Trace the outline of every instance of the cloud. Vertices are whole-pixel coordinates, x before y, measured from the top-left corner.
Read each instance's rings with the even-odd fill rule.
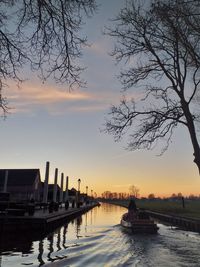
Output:
[[[89,88],[83,89],[74,89],[71,93],[67,88],[55,86],[47,84],[42,84],[38,82],[33,81],[29,81],[21,84],[20,88],[15,84],[10,82],[8,87],[4,93],[8,100],[11,114],[21,113],[25,113],[32,116],[36,114],[38,110],[43,110],[47,111],[50,115],[60,115],[65,114],[69,112],[94,112],[102,110],[108,110],[112,101],[116,98],[116,94],[108,89],[101,87],[96,88],[96,84],[90,85],[90,90]]]
[[[52,107],[58,107],[62,105],[62,104],[71,103],[90,101],[95,97],[90,93],[78,90],[78,89],[71,92],[67,89],[61,88],[57,88],[56,86],[48,85],[42,85],[38,83],[24,82],[19,88],[14,84],[10,84],[5,93],[9,103],[11,113],[19,113],[30,112],[41,107],[48,109]]]
[[[68,112],[94,112],[103,111],[107,112],[112,104],[119,104],[119,91],[114,84],[107,86],[103,83],[94,82],[89,84],[87,88],[83,89],[77,88],[70,92],[69,93],[69,89],[64,87],[64,85],[59,87],[57,84],[43,84],[33,79],[33,81],[27,81],[21,84],[20,88],[15,84],[10,82],[4,93],[8,100],[11,114],[21,113],[25,113],[31,115],[35,115],[38,111],[44,110],[52,115],[60,115],[65,114]]]
[[[8,91],[7,94],[8,99],[12,101],[13,102],[19,102],[26,101],[30,103],[28,104],[54,103],[68,101],[75,101],[79,100],[90,99],[91,97],[90,95],[84,92],[80,92],[76,91],[72,92],[67,91],[68,89],[64,90],[64,89],[61,90],[55,87],[51,86],[43,86],[36,84],[24,83],[19,89],[15,86],[10,86]]]

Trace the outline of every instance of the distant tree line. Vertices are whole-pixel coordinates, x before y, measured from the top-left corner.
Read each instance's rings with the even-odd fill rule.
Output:
[[[102,193],[101,196],[102,198],[107,199],[128,199],[130,198],[130,194],[129,193],[121,192],[116,192],[106,191]]]
[[[171,196],[167,197],[161,197],[157,196],[153,193],[151,193],[146,197],[141,196],[141,197],[138,196],[137,198],[144,200],[177,200],[182,198],[183,197],[187,199],[195,200],[196,199],[200,199],[200,195],[189,194],[188,196],[184,196],[183,194],[179,192],[180,193],[172,193]],[[111,199],[127,200],[134,196],[133,195],[129,193],[121,192],[116,192],[106,191],[102,193],[101,196],[104,199],[108,199],[113,200]]]

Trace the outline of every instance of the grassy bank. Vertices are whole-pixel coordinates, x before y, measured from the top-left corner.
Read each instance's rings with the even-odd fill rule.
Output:
[[[200,220],[200,200],[185,200],[185,208],[182,207],[182,201],[180,200],[136,200],[136,204],[138,208],[143,208],[149,210],[167,214],[191,218],[195,219]],[[125,200],[110,200],[109,202],[114,204],[118,204],[127,207],[129,201]]]

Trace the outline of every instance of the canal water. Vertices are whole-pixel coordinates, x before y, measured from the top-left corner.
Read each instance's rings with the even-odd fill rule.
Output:
[[[196,233],[180,230],[162,224],[158,224],[159,228],[158,234],[154,235],[134,235],[124,230],[119,224],[121,215],[127,210],[118,206],[102,203],[101,207],[97,207],[71,222],[62,226],[46,236],[37,236],[37,233],[33,233],[29,236],[23,234],[8,236],[1,241],[0,267],[7,267],[29,266],[66,267],[74,266],[85,267],[119,267],[123,266],[152,267],[200,267],[200,235]]]

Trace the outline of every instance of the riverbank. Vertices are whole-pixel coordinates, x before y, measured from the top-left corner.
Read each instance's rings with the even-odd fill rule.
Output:
[[[185,204],[187,205],[184,209],[179,202],[166,202],[162,200],[160,201],[140,200],[136,200],[136,204],[138,208],[143,209],[144,209],[148,212],[151,217],[158,219],[161,221],[183,228],[187,230],[198,232],[200,233],[200,202],[197,201],[193,202],[189,202]],[[129,200],[105,200],[105,202],[112,204],[118,205],[124,207],[128,207]]]
[[[50,213],[47,209],[45,210],[38,210],[31,216],[28,215],[22,216],[0,215],[0,233],[3,232],[21,231],[25,232],[30,231],[47,232],[56,227],[75,218],[99,205],[99,204],[100,203],[96,202],[89,205],[86,205],[79,208],[69,208],[67,211],[65,208],[61,208],[57,211]]]

